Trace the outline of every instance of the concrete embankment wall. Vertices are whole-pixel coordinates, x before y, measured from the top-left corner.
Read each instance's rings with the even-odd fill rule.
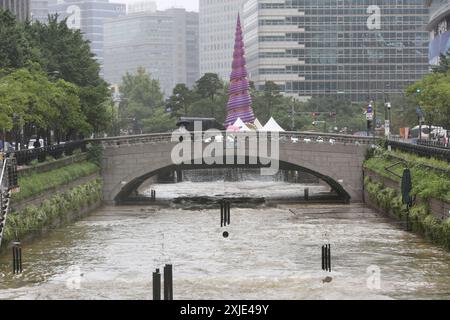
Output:
[[[422,199],[418,197],[409,212],[406,209],[406,205],[402,204],[401,188],[400,183],[396,181],[378,174],[370,169],[364,168],[365,183],[364,194],[364,202],[374,209],[395,219],[400,220],[405,222],[405,227],[407,226],[406,222],[408,219],[408,226],[409,230],[418,234],[429,240],[450,250],[450,203],[446,201],[432,198],[428,199]]]
[[[31,241],[51,230],[56,229],[75,221],[87,215],[102,205],[101,194],[102,196],[102,183],[99,170],[96,166],[89,164],[91,168],[87,171],[62,184],[43,190],[25,198],[21,197],[18,201],[13,197],[11,203],[10,212],[8,215],[4,235],[0,252],[4,252],[6,248],[10,247],[11,243],[18,238],[23,243]],[[86,155],[78,155],[55,161],[42,164],[38,166],[23,168],[19,168],[19,176],[23,179],[33,176],[33,179],[37,179],[44,174],[51,177],[52,173],[70,168],[72,166],[86,164]]]

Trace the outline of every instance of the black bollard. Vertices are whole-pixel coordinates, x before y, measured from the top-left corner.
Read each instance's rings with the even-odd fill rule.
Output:
[[[231,202],[227,202],[227,225],[230,225],[231,208]]]
[[[166,264],[164,268],[164,300],[173,300],[173,272],[172,265]]]
[[[328,266],[328,270],[329,272],[333,271],[331,269],[331,246],[329,243],[328,246],[327,256]]]
[[[325,270],[325,246],[322,246],[322,256],[321,254],[322,262],[322,270]]]
[[[153,272],[153,300],[161,300],[161,275],[159,269],[156,269],[156,272]]]
[[[329,244],[322,246],[322,270],[331,272],[331,245]]]
[[[13,272],[14,274],[18,274],[22,273],[23,269],[22,268],[22,253],[20,245],[20,242],[14,242],[13,247]]]
[[[224,221],[225,205],[223,199],[220,203],[221,209],[221,227],[225,226],[224,225]]]
[[[304,191],[304,200],[307,201],[309,200],[309,188],[305,188]]]

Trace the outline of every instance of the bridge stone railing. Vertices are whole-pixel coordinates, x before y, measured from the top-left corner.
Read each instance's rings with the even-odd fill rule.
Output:
[[[266,134],[268,140],[273,135],[277,137],[281,143],[293,143],[348,144],[355,144],[370,145],[375,143],[376,138],[370,137],[364,137],[348,135],[341,135],[325,133],[301,132],[280,132],[275,135],[269,132],[262,132]],[[171,143],[172,137],[172,133],[157,133],[153,134],[148,134],[128,136],[111,137],[95,139],[90,140],[90,142],[100,142],[105,146],[115,147],[113,146],[140,144],[151,143],[149,144],[162,143]],[[230,132],[220,131],[224,142],[228,136],[248,135],[253,133],[239,132]],[[189,132],[192,137],[192,141],[198,141],[199,138],[205,142],[206,137],[204,136],[205,132]],[[259,135],[262,133],[256,132],[253,134]]]

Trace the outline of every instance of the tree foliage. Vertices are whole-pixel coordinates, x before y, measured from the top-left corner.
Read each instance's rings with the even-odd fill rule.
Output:
[[[425,76],[422,80],[415,83],[408,87],[407,94],[415,99],[416,103],[420,106],[424,113],[427,124],[432,125],[441,126],[447,129],[450,128],[450,54],[446,55],[447,56],[442,55],[438,66],[433,66],[433,73]]]
[[[66,24],[66,20],[59,21],[57,15],[49,17],[48,24],[18,22],[10,12],[0,10],[0,127],[10,131],[8,139],[23,140],[27,143],[30,136],[35,134],[48,139],[52,130],[57,140],[75,138],[107,130],[109,123],[107,106],[110,102],[110,94],[107,83],[99,76],[100,67],[91,52],[89,42],[85,40],[80,32],[69,29]],[[23,130],[25,136],[20,136]]]
[[[139,68],[136,74],[131,74],[127,73],[123,78],[119,89],[121,94],[120,111],[121,127],[129,132],[137,133],[153,131],[155,129],[151,125],[151,120],[158,108],[163,106],[163,99],[164,97],[158,81],[154,79],[152,79],[150,74],[146,73],[145,69]]]

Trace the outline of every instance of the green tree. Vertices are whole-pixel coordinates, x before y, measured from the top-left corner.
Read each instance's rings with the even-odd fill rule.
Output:
[[[0,68],[21,68],[25,66],[28,60],[33,60],[33,51],[27,38],[23,24],[17,22],[15,16],[9,11],[0,9]]]
[[[142,123],[143,125],[143,133],[158,133],[172,131],[176,128],[176,119],[172,117],[170,113],[165,112],[165,108],[159,107],[154,109],[150,118],[143,119]]]
[[[436,72],[438,73],[433,73],[426,76],[420,81],[408,87],[407,94],[415,97],[417,102],[422,108],[424,112],[426,121],[430,125],[441,126],[445,128],[450,128],[450,72],[444,73]]]
[[[105,130],[109,124],[108,120],[106,104],[108,104],[111,96],[108,85],[99,75],[100,67],[91,50],[89,41],[84,40],[82,33],[78,30],[69,29],[65,20],[58,21],[58,15],[49,16],[48,23],[44,24],[39,22],[27,25],[25,29],[32,45],[39,54],[39,62],[46,73],[60,79],[73,83],[79,87],[78,93],[82,110],[86,117],[87,122],[90,124],[95,133]]]
[[[275,116],[275,114],[280,117],[284,117],[284,115],[287,111],[289,102],[289,99],[282,96],[280,92],[280,87],[274,82],[270,81],[266,81],[264,85],[264,90],[259,92],[253,92],[253,109],[258,119],[265,122],[271,118],[269,117]],[[280,107],[284,112],[279,110]]]
[[[171,109],[173,117],[180,117],[181,115],[188,116],[189,112],[189,108],[195,100],[195,93],[188,88],[185,84],[177,84],[173,90],[173,93],[168,102],[167,107]]]
[[[196,83],[196,91],[200,96],[202,98],[207,98],[211,101],[210,108],[210,116],[215,117],[217,108],[215,104],[215,97],[223,90],[224,86],[223,82],[222,82],[217,74],[211,73],[207,73],[199,79]]]
[[[0,79],[0,108],[3,114],[2,121],[2,127],[8,130],[15,128],[14,132],[22,131],[18,129],[23,128],[24,136],[21,142],[26,143],[32,135],[36,134],[42,137],[48,138],[50,130],[56,130],[58,137],[65,137],[69,134],[73,135],[86,133],[91,129],[85,120],[85,117],[81,110],[80,102],[78,96],[78,87],[63,80],[55,82],[51,82],[46,74],[34,66],[31,70],[23,68],[6,75]]]
[[[127,73],[123,78],[119,90],[121,94],[120,113],[121,124],[122,128],[126,129],[135,133],[140,133],[144,127],[144,119],[147,125],[155,110],[157,108],[163,105],[163,94],[160,88],[159,81],[151,78],[151,77],[143,68],[139,68],[136,74],[131,74]]]

